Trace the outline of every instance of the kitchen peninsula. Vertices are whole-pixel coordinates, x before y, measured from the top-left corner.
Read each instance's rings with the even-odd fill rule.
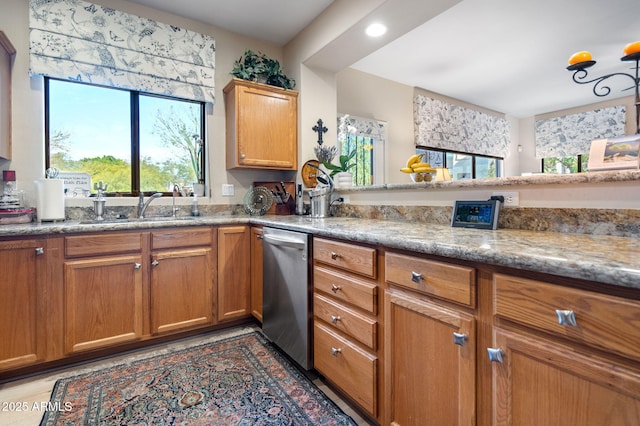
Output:
[[[229,312],[220,308],[216,287],[232,279],[248,287],[249,276],[246,266],[235,270],[247,273],[225,275],[222,270],[237,267],[226,263],[225,254],[233,251],[228,244],[249,248],[249,228],[268,226],[311,233],[316,241],[333,242],[346,249],[345,254],[336,253],[337,265],[316,253],[314,265],[319,268],[334,267],[346,286],[363,280],[349,262],[350,254],[363,247],[374,251],[373,269],[367,273],[372,287],[377,318],[374,325],[371,379],[365,404],[354,398],[356,404],[373,419],[385,425],[392,421],[404,423],[421,413],[420,407],[407,407],[384,395],[403,395],[398,379],[408,386],[430,386],[430,379],[421,374],[436,362],[420,342],[417,346],[402,344],[404,338],[419,342],[434,341],[430,348],[444,348],[442,379],[458,385],[432,393],[448,400],[455,412],[476,418],[476,424],[490,424],[493,416],[501,417],[518,408],[501,402],[509,388],[508,402],[521,398],[531,380],[538,380],[550,398],[557,398],[550,379],[529,377],[526,384],[514,381],[511,369],[539,368],[538,361],[562,367],[557,373],[586,387],[596,387],[606,398],[623,399],[621,417],[638,408],[640,390],[640,335],[638,328],[640,305],[640,241],[636,238],[505,229],[493,231],[454,228],[440,224],[340,217],[317,219],[295,216],[265,216],[217,215],[184,220],[112,221],[105,223],[83,223],[73,220],[62,223],[0,226],[0,249],[13,250],[26,246],[25,253],[42,248],[46,266],[36,266],[39,296],[29,310],[34,318],[26,324],[38,335],[36,353],[22,359],[23,365],[4,364],[1,377],[80,359],[69,354],[72,347],[64,348],[62,319],[55,318],[62,310],[48,305],[62,303],[63,265],[76,262],[69,255],[69,241],[83,236],[128,236],[136,247],[96,245],[96,249],[140,260],[142,271],[153,267],[148,259],[159,259],[165,239],[173,252],[211,250],[209,261],[214,273],[213,299],[218,312]],[[222,317],[206,320],[202,314],[191,323],[172,318],[158,324],[170,325],[168,330],[152,331],[144,318],[141,332],[125,343],[103,341],[83,354],[84,358],[130,348],[184,331],[201,332],[251,320],[244,300],[229,301],[240,314],[227,321]],[[362,344],[350,337],[351,331],[316,318],[317,327],[326,338],[335,337],[346,360],[350,351],[362,352]],[[349,375],[332,376],[329,369],[326,378],[350,397]],[[334,302],[341,309],[368,318],[372,316],[346,301]],[[576,326],[558,324],[559,310],[577,322]],[[489,362],[487,349],[499,352],[503,364]],[[412,373],[406,372],[403,355],[411,357]],[[329,304],[331,294],[317,290],[322,300]],[[424,406],[439,406],[443,401],[424,402]],[[47,327],[38,328],[46,311]],[[578,398],[578,407],[582,410],[584,401]],[[181,233],[193,240],[186,243]],[[105,258],[97,252],[93,259]]]

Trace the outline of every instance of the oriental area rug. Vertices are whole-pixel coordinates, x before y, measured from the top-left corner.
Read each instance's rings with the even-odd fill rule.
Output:
[[[345,414],[304,375],[275,349],[260,332],[251,330],[244,333],[212,342],[148,357],[61,379],[56,382],[49,405],[61,409],[46,411],[40,425],[306,425],[355,425],[352,419]]]

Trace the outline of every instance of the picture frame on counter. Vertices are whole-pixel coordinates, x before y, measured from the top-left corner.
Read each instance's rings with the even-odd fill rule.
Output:
[[[638,169],[640,165],[640,134],[594,140],[591,144],[589,154],[588,171],[613,170]]]

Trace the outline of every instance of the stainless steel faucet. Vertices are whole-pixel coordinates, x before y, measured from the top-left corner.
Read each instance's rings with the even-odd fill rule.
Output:
[[[143,220],[146,210],[151,202],[155,199],[163,196],[163,194],[159,192],[152,195],[145,202],[144,197],[144,193],[140,192],[139,198],[138,211],[138,218]]]

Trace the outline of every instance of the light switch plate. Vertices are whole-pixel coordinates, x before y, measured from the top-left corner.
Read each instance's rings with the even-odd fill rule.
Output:
[[[235,191],[234,188],[234,184],[222,184],[222,196],[234,196]]]

